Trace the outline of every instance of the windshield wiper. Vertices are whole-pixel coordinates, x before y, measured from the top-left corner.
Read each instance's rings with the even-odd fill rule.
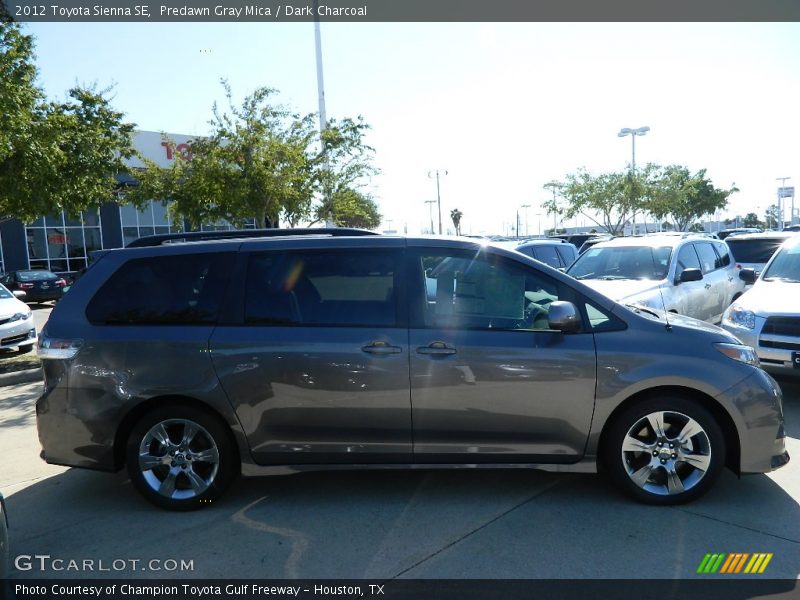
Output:
[[[765,281],[779,281],[793,283],[800,283],[800,280],[795,279],[786,277],[782,277],[778,276],[777,277],[773,276],[774,277],[766,277],[762,279]]]
[[[644,312],[649,314],[659,319],[663,316],[655,310],[647,306],[640,304],[627,303],[625,306],[634,309],[634,312]]]
[[[597,277],[597,279],[602,280],[627,280],[632,278],[624,276],[618,275],[604,275],[606,276]]]

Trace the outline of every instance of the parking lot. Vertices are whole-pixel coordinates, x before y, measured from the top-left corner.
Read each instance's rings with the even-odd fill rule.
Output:
[[[98,577],[341,578],[692,578],[706,553],[774,553],[766,573],[773,578],[799,578],[800,562],[800,384],[783,381],[790,465],[771,474],[737,478],[727,471],[710,494],[692,504],[670,509],[633,504],[598,476],[557,474],[521,470],[334,472],[240,480],[220,502],[197,512],[175,513],[155,509],[134,492],[124,472],[116,475],[46,465],[40,458],[33,407],[42,385],[33,383],[0,387],[0,490],[6,496],[10,519],[12,577]],[[96,561],[80,572],[54,569],[52,559]],[[13,568],[14,556],[48,555],[50,559],[24,562]],[[187,565],[185,570],[172,570],[172,560]]]

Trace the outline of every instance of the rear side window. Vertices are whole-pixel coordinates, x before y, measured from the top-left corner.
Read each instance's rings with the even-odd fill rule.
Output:
[[[88,320],[94,324],[118,325],[187,324],[215,324],[232,267],[234,254],[230,253],[218,254],[205,253],[200,254],[150,257],[130,260],[123,264],[98,291],[90,302],[86,312]]]
[[[723,268],[729,266],[731,262],[730,253],[728,249],[727,245],[721,242],[715,242],[714,247],[718,255],[718,260],[716,264],[716,268]]]
[[[558,255],[554,246],[546,246],[533,247],[534,253],[534,258],[554,268],[558,268],[562,266]]]
[[[702,272],[705,274],[714,271],[717,267],[718,257],[713,247],[710,243],[696,243],[695,247],[702,266]]]
[[[378,326],[392,327],[396,325],[396,303],[394,279],[396,270],[397,254],[393,251],[370,250],[360,251],[272,253],[255,254],[250,257],[247,275],[245,307],[245,320],[247,324],[276,325],[340,326],[349,327]]]

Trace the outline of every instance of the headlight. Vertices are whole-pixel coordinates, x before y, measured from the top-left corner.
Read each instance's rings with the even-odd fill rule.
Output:
[[[30,317],[32,313],[33,312],[29,311],[26,313],[16,313],[10,317],[9,322],[14,322],[20,320],[24,320]]]
[[[723,321],[737,327],[753,330],[755,327],[755,313],[745,309],[741,306],[737,304],[734,304],[724,313]]]
[[[748,346],[738,344],[726,343],[715,343],[714,347],[719,351],[731,359],[754,366],[759,366],[760,364],[759,359],[754,349]]]

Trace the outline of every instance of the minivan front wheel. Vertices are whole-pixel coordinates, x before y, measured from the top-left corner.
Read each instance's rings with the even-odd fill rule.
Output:
[[[725,441],[720,428],[711,414],[696,402],[678,397],[651,398],[626,409],[613,423],[605,448],[605,465],[615,482],[636,499],[649,504],[666,505],[685,503],[695,499],[707,492],[719,476],[725,462]]]
[[[133,484],[146,499],[160,507],[175,510],[190,510],[207,505],[218,498],[231,482],[235,473],[236,461],[233,444],[223,426],[215,419],[203,411],[191,407],[175,406],[159,408],[145,415],[133,429],[128,439],[126,457],[127,468]]]

